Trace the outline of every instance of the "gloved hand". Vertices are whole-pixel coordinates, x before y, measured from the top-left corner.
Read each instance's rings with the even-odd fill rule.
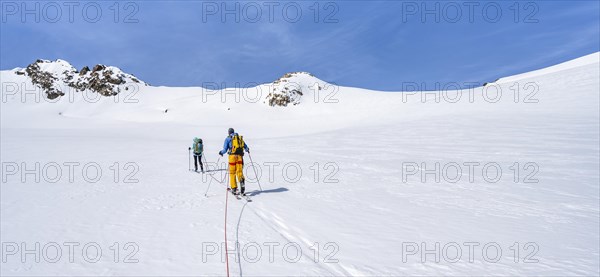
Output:
[[[223,154],[220,150],[218,154],[219,154],[222,158]]]
[[[249,153],[250,153],[249,147],[247,150],[246,148],[246,152]]]

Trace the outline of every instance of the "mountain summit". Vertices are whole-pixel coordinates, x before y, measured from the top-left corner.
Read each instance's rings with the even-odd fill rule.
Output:
[[[79,71],[68,62],[60,59],[55,61],[43,60],[39,59],[29,65],[24,69],[18,68],[14,70],[15,74],[20,75],[24,75],[30,78],[32,83],[44,92],[50,100],[65,95],[66,90],[73,89],[77,91],[84,91],[88,90],[106,96],[113,96],[118,94],[123,90],[128,90],[137,86],[148,86],[148,84],[114,66],[108,66],[100,64],[95,65],[91,70],[87,65]]]
[[[281,106],[296,105],[300,104],[303,96],[308,97],[312,91],[312,93],[320,91],[327,87],[327,83],[319,79],[310,73],[306,72],[292,72],[284,75],[270,84],[269,83],[270,89],[265,102],[272,106]]]

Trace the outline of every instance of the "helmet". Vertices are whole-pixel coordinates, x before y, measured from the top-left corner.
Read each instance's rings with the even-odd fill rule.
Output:
[[[234,129],[233,128],[229,128],[228,130],[228,134],[230,135],[234,133]]]

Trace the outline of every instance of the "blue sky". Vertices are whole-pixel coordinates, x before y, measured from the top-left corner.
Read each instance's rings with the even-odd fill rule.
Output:
[[[312,1],[280,2],[162,1],[118,2],[112,1],[76,2],[2,1],[0,68],[4,70],[25,66],[37,59],[65,59],[78,68],[99,63],[117,66],[154,85],[175,86],[198,86],[215,83],[230,87],[270,82],[287,72],[307,71],[324,80],[341,85],[382,90],[401,90],[404,84],[413,82],[425,84],[424,89],[435,89],[435,84],[483,82],[552,65],[600,50],[600,7],[598,1],[469,2],[429,1]],[[225,9],[234,11],[228,15],[221,12]],[[23,9],[33,10],[24,14]],[[96,16],[98,9],[103,14]]]

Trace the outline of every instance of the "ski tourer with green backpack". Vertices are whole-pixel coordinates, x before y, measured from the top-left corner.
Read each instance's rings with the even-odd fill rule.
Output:
[[[202,161],[203,147],[202,139],[196,137],[195,139],[194,137],[193,143],[191,149],[193,150],[194,164],[195,170],[197,173],[198,169],[198,163],[200,166],[201,170],[203,174],[204,172]]]

